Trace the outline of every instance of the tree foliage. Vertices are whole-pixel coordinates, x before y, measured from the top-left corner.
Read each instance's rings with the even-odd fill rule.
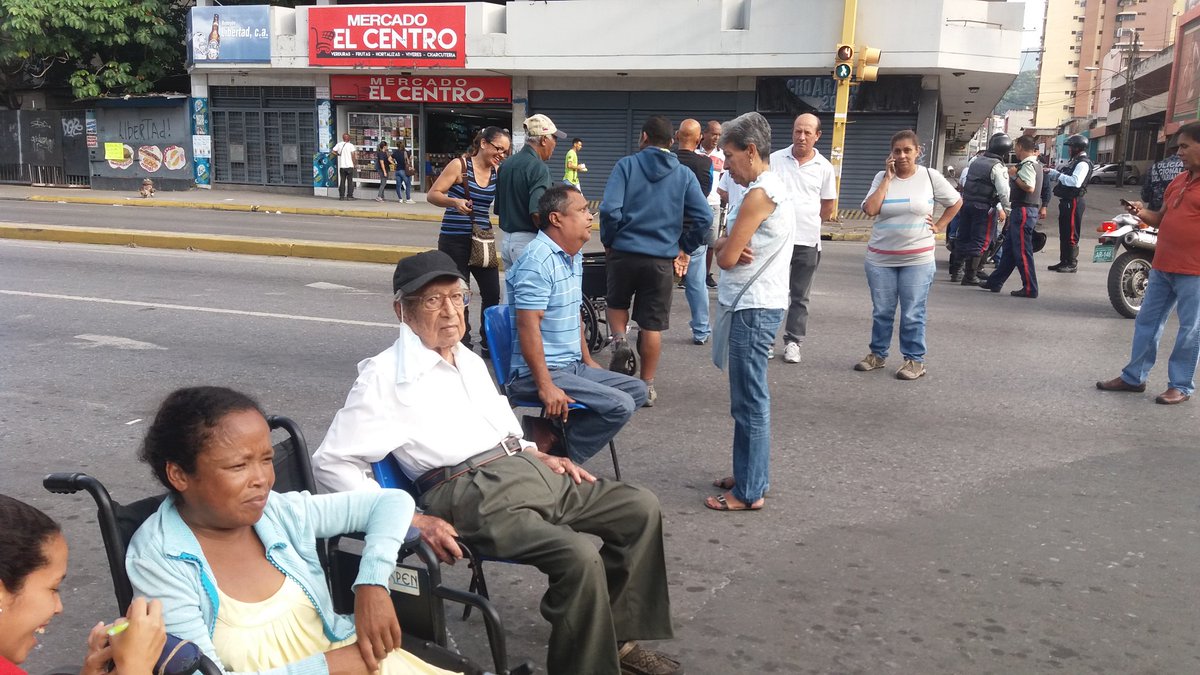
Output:
[[[1002,115],[1011,110],[1017,110],[1032,109],[1037,98],[1038,74],[1037,70],[1026,70],[1019,73],[994,110],[994,114]]]
[[[189,0],[0,0],[0,96],[12,107],[17,107],[17,91],[38,87],[68,85],[77,98],[88,98],[115,93],[140,93],[152,91],[156,82],[164,77],[182,72],[185,58],[184,41]]]

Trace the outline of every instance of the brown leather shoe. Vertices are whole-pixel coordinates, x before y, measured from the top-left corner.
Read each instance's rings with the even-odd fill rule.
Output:
[[[1159,404],[1170,405],[1181,403],[1190,399],[1190,395],[1183,394],[1179,389],[1174,388],[1170,388],[1155,398],[1155,402]]]
[[[1096,382],[1096,387],[1101,390],[1105,391],[1126,392],[1142,393],[1147,389],[1144,383],[1137,385],[1130,384],[1119,376],[1107,381],[1100,381]]]

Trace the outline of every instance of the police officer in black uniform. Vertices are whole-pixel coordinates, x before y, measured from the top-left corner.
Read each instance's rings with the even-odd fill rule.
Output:
[[[1016,151],[1019,164],[1009,170],[1012,212],[1006,227],[1006,235],[1003,242],[1003,254],[994,272],[986,279],[978,282],[983,289],[998,293],[1013,270],[1017,270],[1023,283],[1022,288],[1009,293],[1015,297],[1037,298],[1038,290],[1033,260],[1034,246],[1034,234],[1039,214],[1044,177],[1042,165],[1037,161],[1037,147],[1032,137],[1022,136],[1016,140]]]
[[[996,212],[999,219],[1003,223],[1009,209],[1009,187],[1008,174],[1004,163],[1012,149],[1012,141],[1006,134],[998,133],[990,137],[987,151],[969,164],[962,192],[963,205],[957,217],[959,221],[954,251],[955,263],[960,261],[964,268],[961,285],[976,285],[977,276],[993,233],[990,216],[991,209],[999,203],[1002,209]],[[957,275],[953,265],[951,271],[952,277]]]
[[[1061,273],[1073,273],[1077,272],[1078,245],[1081,226],[1086,203],[1083,198],[1092,174],[1093,165],[1087,154],[1088,140],[1080,135],[1073,135],[1067,139],[1066,144],[1071,154],[1071,162],[1061,171],[1049,171],[1050,177],[1058,181],[1053,191],[1054,195],[1060,198],[1059,209],[1060,260],[1058,264],[1048,266],[1049,270]]]

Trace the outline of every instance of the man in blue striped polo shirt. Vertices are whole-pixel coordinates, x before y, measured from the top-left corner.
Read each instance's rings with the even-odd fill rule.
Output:
[[[539,232],[506,276],[507,296],[516,313],[514,347],[506,391],[514,397],[530,399],[535,395],[544,404],[546,417],[566,421],[570,402],[585,404],[588,410],[575,410],[566,429],[571,461],[581,464],[605,446],[646,400],[647,386],[642,380],[601,368],[590,355],[580,321],[582,266],[581,248],[590,239],[592,217],[582,193],[571,185],[557,185],[547,190],[538,202]]]

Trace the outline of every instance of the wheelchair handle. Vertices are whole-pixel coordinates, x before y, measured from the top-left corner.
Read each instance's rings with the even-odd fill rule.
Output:
[[[82,490],[86,490],[88,483],[94,481],[88,474],[79,472],[59,472],[46,475],[43,480],[43,485],[45,489],[54,494],[74,494]]]

